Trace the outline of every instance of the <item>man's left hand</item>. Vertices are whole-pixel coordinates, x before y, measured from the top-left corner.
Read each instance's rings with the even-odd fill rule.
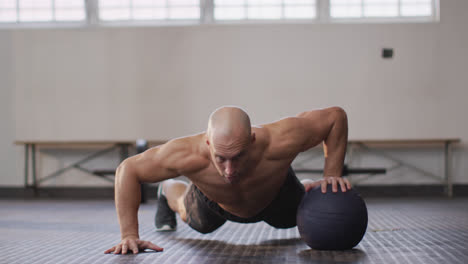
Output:
[[[311,183],[305,184],[305,188],[306,192],[318,186],[321,186],[322,193],[326,193],[327,189],[327,184],[331,184],[332,186],[332,192],[337,192],[338,190],[338,183],[342,191],[342,192],[346,192],[346,191],[351,189],[352,188],[351,184],[348,179],[340,177],[332,176],[324,176],[324,178],[318,181]]]

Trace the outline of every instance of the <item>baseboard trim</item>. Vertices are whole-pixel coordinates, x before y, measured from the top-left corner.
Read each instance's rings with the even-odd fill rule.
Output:
[[[0,199],[75,199],[79,200],[100,199],[114,199],[114,191],[113,187],[41,187],[35,192],[33,188],[13,187],[0,187]],[[377,186],[374,185],[370,186],[353,186],[363,197],[445,197],[445,190],[444,186],[438,185],[381,185]],[[468,197],[468,184],[457,184],[453,186],[453,197]],[[156,199],[157,186],[152,185],[145,187],[147,200],[152,200]]]
[[[82,200],[93,199],[114,199],[114,191],[113,187],[42,187],[36,190],[32,188],[12,187],[0,187],[0,199],[78,199]]]
[[[370,186],[363,185],[359,186],[355,186],[356,190],[364,197],[447,197],[446,192],[445,186],[439,185],[374,185]],[[468,197],[468,184],[457,184],[453,186],[453,197]]]

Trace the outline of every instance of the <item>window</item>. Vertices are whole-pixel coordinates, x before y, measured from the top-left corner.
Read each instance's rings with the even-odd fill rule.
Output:
[[[188,20],[200,19],[200,9],[199,0],[99,0],[99,19],[106,21],[129,20],[175,20],[179,19]]]
[[[430,17],[434,16],[433,12],[434,0],[330,0],[330,16],[333,18],[352,18],[377,17],[381,18],[402,17]]]
[[[0,0],[0,22],[33,22],[56,21],[84,21],[86,17],[84,0]]]
[[[235,20],[258,19],[312,19],[316,17],[316,0],[214,0],[214,16],[215,20]]]
[[[341,22],[361,21],[370,22],[378,20],[393,21],[434,21],[438,19],[439,5],[439,0],[0,0],[0,24],[14,24],[38,22],[52,22],[55,26],[56,22],[79,22],[89,25],[112,24],[107,22],[118,21],[117,26],[123,23],[139,25],[147,23],[174,24],[178,21],[192,23],[224,23],[234,21],[245,22],[262,21],[292,21]]]

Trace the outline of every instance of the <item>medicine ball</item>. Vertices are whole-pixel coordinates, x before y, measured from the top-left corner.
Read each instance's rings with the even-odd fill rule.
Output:
[[[353,189],[342,192],[340,186],[337,193],[333,193],[331,184],[327,184],[327,193],[322,193],[320,186],[316,187],[305,194],[298,208],[297,217],[297,226],[302,239],[313,249],[324,250],[340,250],[351,249],[359,243],[364,235],[367,227],[368,219],[367,209],[365,203],[358,193]]]

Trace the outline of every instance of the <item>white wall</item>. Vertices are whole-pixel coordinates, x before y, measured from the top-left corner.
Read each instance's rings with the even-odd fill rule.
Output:
[[[21,29],[0,31],[2,43],[0,69],[7,69],[1,73],[2,93],[0,99],[2,120],[8,120],[0,138],[3,147],[0,152],[9,165],[2,168],[0,185],[22,185],[22,152],[10,146],[13,139],[133,139],[139,137],[151,139],[166,139],[204,130],[208,113],[222,104],[236,104],[244,107],[250,112],[254,123],[264,123],[305,110],[339,104],[347,110],[350,123],[350,138],[374,138],[460,137],[466,143],[468,139],[468,124],[465,116],[468,112],[467,61],[468,32],[467,1],[448,0],[441,3],[441,22],[425,24],[399,24],[215,25],[175,27],[53,29]],[[454,171],[456,182],[467,183],[468,147],[459,147],[454,158]],[[395,59],[385,61],[379,56],[383,47],[395,48]],[[441,171],[440,163],[434,170]]]
[[[16,163],[18,152],[17,148],[14,147],[13,142],[15,140],[14,105],[14,97],[13,92],[14,82],[13,61],[14,61],[11,44],[11,36],[10,32],[0,32],[0,185],[13,185],[22,183],[19,173],[16,168]]]
[[[281,117],[314,108],[332,105],[342,105],[349,113],[352,126],[350,138],[390,138],[451,137],[460,135],[452,129],[458,118],[446,119],[447,114],[461,118],[462,114],[446,107],[459,97],[457,86],[440,89],[439,81],[437,49],[439,42],[437,24],[330,25],[251,25],[156,28],[96,29],[70,30],[21,30],[13,33],[16,68],[16,130],[18,139],[132,139],[141,136],[152,139],[166,139],[203,130],[209,113],[216,107],[225,103],[245,106],[250,111],[253,119],[259,123],[270,122]],[[380,56],[382,47],[394,47],[396,54],[394,60],[383,60]]]

